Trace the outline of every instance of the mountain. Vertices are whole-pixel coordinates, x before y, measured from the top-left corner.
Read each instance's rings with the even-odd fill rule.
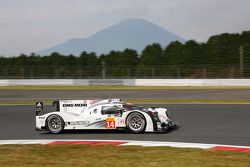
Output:
[[[125,48],[129,48],[134,49],[140,52],[144,49],[146,45],[154,43],[159,43],[164,47],[172,41],[177,41],[184,42],[184,39],[168,31],[157,25],[142,19],[128,19],[121,22],[103,30],[87,38],[71,39],[63,43],[48,49],[43,50],[37,53],[41,55],[48,55],[53,52],[59,52],[63,54],[69,54],[80,55],[81,51],[94,52],[99,55],[103,53],[107,53],[112,50],[124,50]]]

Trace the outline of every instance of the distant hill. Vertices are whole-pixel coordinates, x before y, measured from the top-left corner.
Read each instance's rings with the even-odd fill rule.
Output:
[[[184,42],[184,39],[168,31],[157,25],[145,20],[141,19],[128,19],[121,22],[103,30],[87,38],[71,39],[63,43],[53,47],[37,52],[37,54],[44,55],[48,55],[53,52],[59,52],[63,54],[69,54],[80,55],[81,51],[94,52],[98,54],[107,53],[112,50],[124,50],[125,48],[129,48],[134,49],[140,52],[144,49],[146,45],[154,43],[159,43],[163,46],[167,45],[172,41],[177,41]]]

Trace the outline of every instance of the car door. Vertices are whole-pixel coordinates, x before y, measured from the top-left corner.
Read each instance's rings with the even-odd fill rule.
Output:
[[[89,121],[88,128],[89,129],[106,129],[106,121],[107,115],[101,113],[101,111],[102,107],[100,106],[97,106],[93,107],[86,111],[85,116],[84,114],[84,119]]]

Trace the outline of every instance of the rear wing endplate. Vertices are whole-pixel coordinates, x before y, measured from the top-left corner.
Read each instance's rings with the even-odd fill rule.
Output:
[[[43,112],[43,102],[36,102],[36,117],[42,110]]]

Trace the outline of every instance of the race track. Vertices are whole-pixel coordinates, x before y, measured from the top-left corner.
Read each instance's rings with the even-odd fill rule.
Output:
[[[15,90],[1,89],[0,92],[0,102],[8,101],[6,102],[13,101],[30,101],[49,100],[72,99],[79,99],[100,98],[110,98],[133,99],[191,99],[206,99],[229,100],[249,100],[250,89],[197,89],[169,90],[110,90]]]
[[[250,119],[250,104],[244,104],[239,105],[233,104],[189,104],[161,104],[160,106],[168,108],[171,112],[173,119],[177,121],[179,125],[179,127],[166,133],[156,133],[132,134],[122,131],[117,132],[111,131],[70,131],[55,135],[45,132],[35,131],[35,107],[30,105],[18,105],[12,106],[0,105],[0,139],[79,139],[108,139],[113,140],[117,139],[122,140],[136,140],[159,141],[186,142],[206,143],[217,144],[222,144],[239,145],[250,146],[250,125],[249,127]]]

